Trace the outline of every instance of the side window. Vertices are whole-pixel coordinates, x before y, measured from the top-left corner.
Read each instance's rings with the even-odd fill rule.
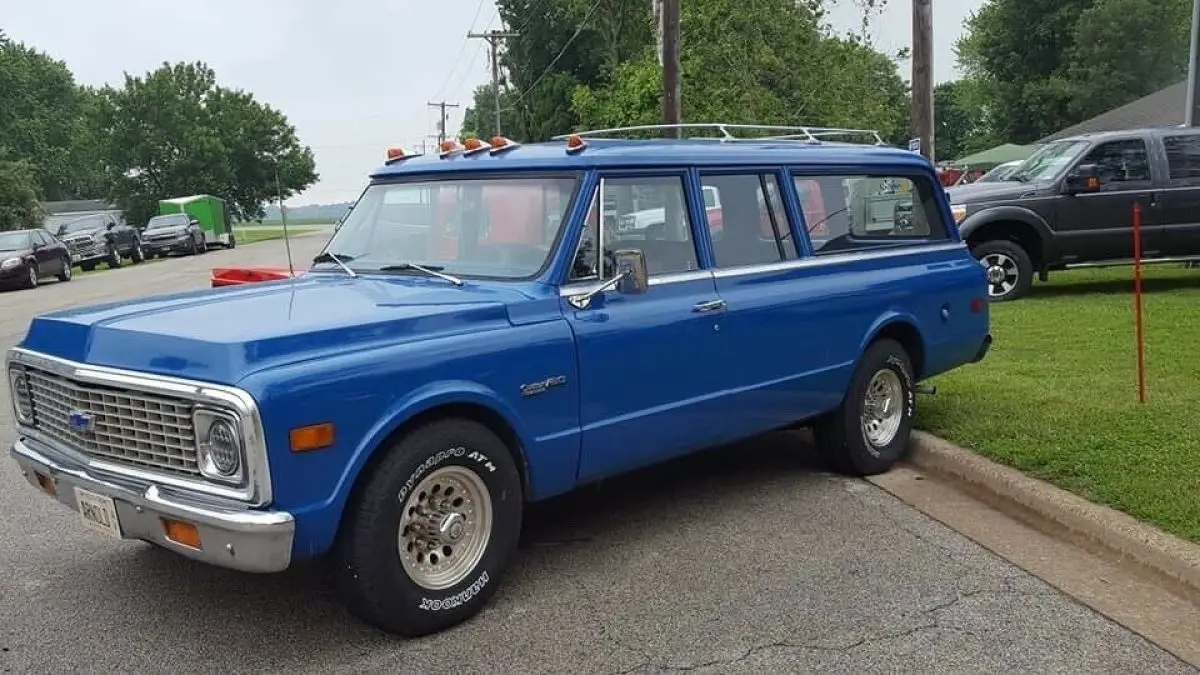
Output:
[[[777,179],[773,174],[701,175],[701,182],[706,198],[706,212],[707,224],[713,243],[717,266],[730,267],[778,262],[797,258],[797,251],[780,197]],[[712,195],[712,206],[708,206],[708,195]]]
[[[920,244],[948,239],[948,233],[939,211],[935,185],[923,177],[854,175],[856,176],[797,176],[794,180],[805,218],[805,229],[817,254],[839,253],[905,244]]]
[[[1174,180],[1193,180],[1200,179],[1200,134],[1190,134],[1188,135],[1168,136],[1163,139],[1169,166],[1169,179]]]
[[[578,245],[570,280],[575,281],[599,279],[596,250],[603,251],[598,258],[604,260],[603,278],[610,278],[612,273],[611,251],[622,249],[641,249],[645,255],[649,274],[658,275],[697,270],[699,265],[684,196],[684,185],[682,177],[603,178],[603,225],[601,229],[599,200],[594,196],[585,228]]]
[[[1121,189],[1120,183],[1143,181],[1151,181],[1150,167],[1145,143],[1140,139],[1126,139],[1101,144],[1091,150],[1079,164],[1095,164],[1098,177],[1102,186],[1113,186],[1109,189]]]

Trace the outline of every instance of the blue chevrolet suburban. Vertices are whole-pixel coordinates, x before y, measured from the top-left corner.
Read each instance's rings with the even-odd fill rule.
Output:
[[[835,139],[851,130],[685,125],[711,137],[655,140],[607,129],[524,146],[502,138],[448,142],[428,157],[393,150],[308,272],[297,278],[64,310],[38,316],[5,361],[19,433],[11,452],[30,484],[77,512],[83,525],[109,537],[144,540],[207,563],[253,572],[275,572],[307,559],[330,559],[349,608],[365,620],[402,636],[432,633],[475,615],[495,591],[516,548],[525,505],[607,477],[771,430],[810,424],[831,468],[854,476],[884,472],[904,455],[922,380],[983,358],[991,342],[985,273],[960,240],[931,163],[909,151]]]

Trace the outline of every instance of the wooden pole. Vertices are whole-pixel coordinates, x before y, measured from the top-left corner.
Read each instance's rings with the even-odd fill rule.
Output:
[[[663,83],[664,87],[662,116],[664,125],[680,125],[681,111],[680,63],[679,44],[680,18],[680,0],[661,0],[662,14],[662,43]],[[680,131],[677,127],[665,131],[664,135],[669,138],[680,138]]]
[[[934,138],[934,120],[932,54],[932,0],[912,0],[912,91],[911,124],[914,138],[919,139],[921,153],[931,161],[935,159]]]

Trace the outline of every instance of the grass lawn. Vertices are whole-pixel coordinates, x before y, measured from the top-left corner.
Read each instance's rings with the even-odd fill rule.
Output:
[[[239,245],[250,244],[263,241],[283,238],[284,234],[283,227],[277,228],[265,228],[235,229],[236,243]],[[310,232],[317,228],[309,227],[296,227],[289,223],[288,232],[289,237],[292,237]]]
[[[1017,302],[992,304],[993,348],[984,361],[935,378],[940,392],[919,403],[918,426],[991,458],[1194,541],[1200,541],[1200,367],[1200,270],[1173,265],[1144,267],[1144,308],[1147,374],[1147,404],[1137,402],[1135,341],[1133,325],[1132,268],[1072,271],[1053,275],[1050,284],[1036,284],[1030,296]]]

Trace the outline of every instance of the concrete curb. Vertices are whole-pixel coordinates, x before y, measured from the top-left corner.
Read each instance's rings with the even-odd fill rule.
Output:
[[[985,491],[993,498],[1087,539],[1140,565],[1169,578],[1200,595],[1200,546],[1166,533],[1113,509],[1098,505],[1011,468],[993,462],[926,432],[914,430],[908,462],[918,469]]]

